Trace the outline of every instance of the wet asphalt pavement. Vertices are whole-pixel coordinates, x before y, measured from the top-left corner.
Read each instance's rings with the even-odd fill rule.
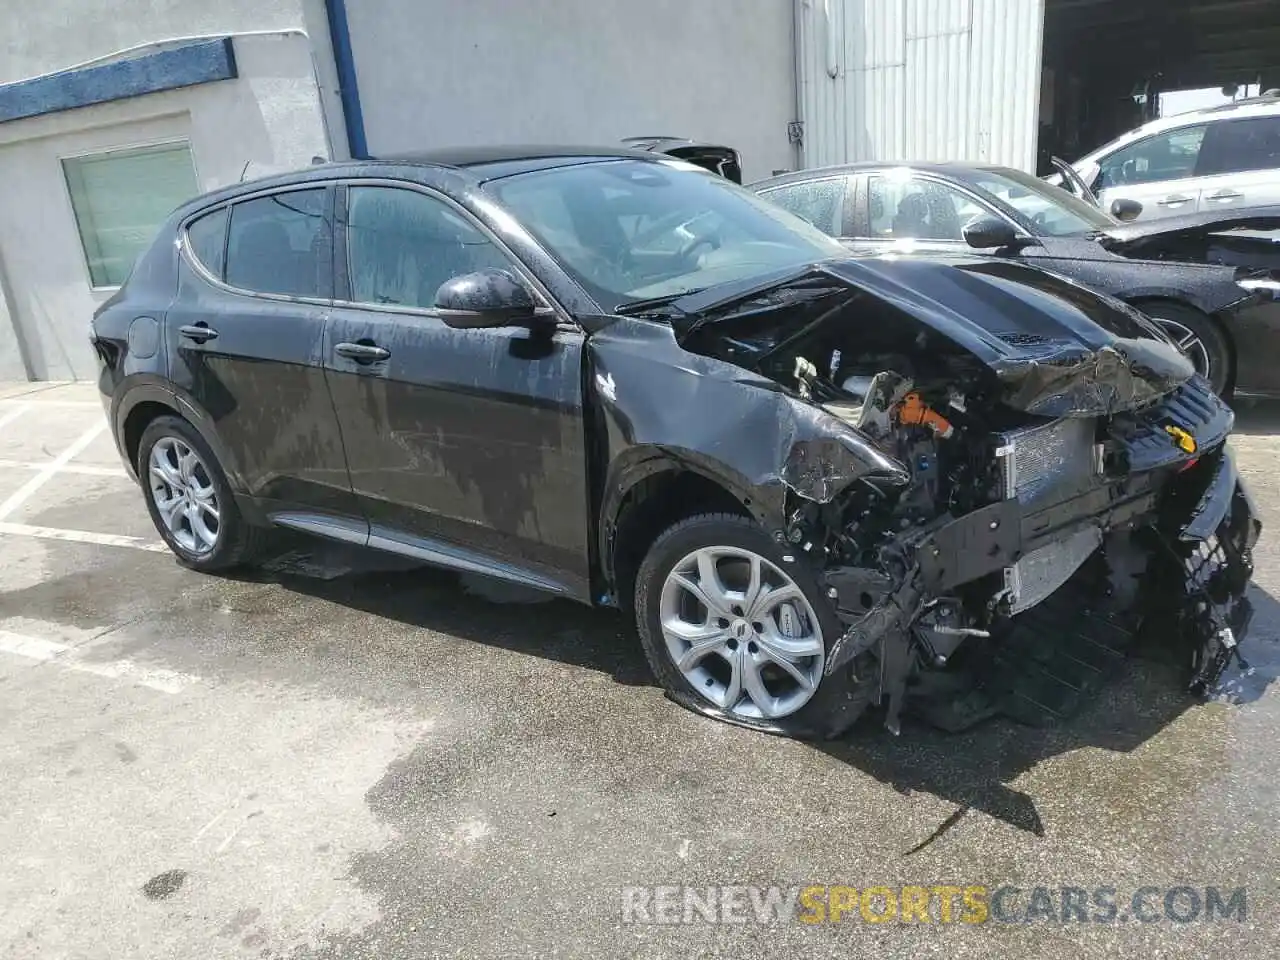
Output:
[[[159,550],[139,494],[121,471],[88,388],[0,390],[0,958],[83,958],[778,957],[1272,957],[1280,955],[1280,687],[1280,540],[1280,408],[1244,412],[1234,446],[1268,525],[1257,553],[1254,627],[1242,650],[1252,670],[1234,669],[1217,701],[1198,704],[1180,693],[1178,670],[1160,661],[1135,660],[1071,723],[1044,731],[996,721],[953,737],[907,722],[896,740],[870,722],[842,741],[815,746],[753,734],[699,718],[669,703],[652,684],[637,645],[617,615],[513,594],[494,585],[297,540],[268,569],[231,579],[192,574]],[[855,907],[838,923],[709,923],[695,910],[687,923],[624,922],[624,896],[652,895],[650,920],[665,894],[623,888],[806,885],[1010,887],[1003,913],[1017,922],[868,923]],[[1246,913],[1182,923],[1164,914],[1163,894],[1170,887],[1247,889]],[[1062,886],[1117,889],[1115,921],[1061,923]],[[1025,918],[1035,887],[1045,887],[1056,919]],[[1153,922],[1132,915],[1130,893],[1148,885]],[[1186,892],[1175,894],[1173,914],[1187,916]]]

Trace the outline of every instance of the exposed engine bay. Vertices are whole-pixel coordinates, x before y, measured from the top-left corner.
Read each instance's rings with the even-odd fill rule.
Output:
[[[1140,636],[1187,653],[1189,687],[1200,693],[1213,687],[1232,656],[1252,614],[1244,592],[1252,571],[1250,553],[1261,529],[1225,448],[1233,414],[1141,315],[1116,304],[1121,329],[1083,342],[1076,328],[993,331],[925,315],[821,271],[709,306],[674,324],[683,347],[753,370],[841,423],[894,464],[894,469],[870,468],[854,478],[836,465],[843,452],[814,440],[795,444],[780,478],[788,488],[785,523],[777,534],[817,567],[845,631],[829,649],[824,671],[850,670],[864,683],[866,702],[886,705],[886,726],[896,734],[906,704],[945,729],[959,729],[998,712],[1039,724],[1071,713],[1085,689],[1105,678]]]

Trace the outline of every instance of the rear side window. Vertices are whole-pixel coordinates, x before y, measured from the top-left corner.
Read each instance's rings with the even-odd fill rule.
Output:
[[[839,237],[843,234],[844,201],[846,193],[846,181],[843,177],[784,186],[761,194],[764,198],[812,224],[827,235]]]
[[[252,292],[325,299],[329,298],[331,287],[331,237],[326,214],[327,191],[322,188],[279,193],[238,203],[232,206],[227,248],[225,277],[228,284]]]
[[[221,279],[223,271],[226,234],[227,210],[225,207],[191,222],[187,229],[188,242],[192,253],[202,266],[215,277]]]
[[[1219,121],[1209,126],[1201,152],[1197,174],[1208,175],[1248,171],[1280,169],[1280,116]]]
[[[347,241],[352,301],[359,303],[433,308],[438,288],[453,277],[486,269],[511,267],[509,259],[487,236],[446,203],[417,191],[387,187],[352,187],[348,193]]]

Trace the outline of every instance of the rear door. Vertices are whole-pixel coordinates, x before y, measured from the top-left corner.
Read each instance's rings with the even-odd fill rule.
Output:
[[[759,192],[760,196],[800,217],[830,236],[845,237],[852,233],[852,178],[846,174],[822,178],[789,183]]]
[[[1280,203],[1280,115],[1215,121],[1208,127],[1197,165],[1197,173],[1200,178],[1199,210],[1207,212],[1241,207]]]
[[[278,190],[224,205],[187,223],[181,245],[178,294],[164,320],[172,380],[180,395],[195,408],[190,413],[213,440],[230,479],[270,513],[309,511],[349,517],[357,514],[346,468],[342,443],[321,360],[324,327],[332,293],[332,188],[311,186]]]
[[[522,328],[458,330],[445,326],[433,309],[437,288],[451,277],[487,268],[503,268],[524,276],[512,258],[472,216],[439,193],[388,183],[353,183],[341,190],[338,201],[337,303],[325,338],[324,361],[345,440],[354,490],[371,525],[371,544],[589,599],[587,466],[584,443],[581,330],[568,324],[536,333]]]

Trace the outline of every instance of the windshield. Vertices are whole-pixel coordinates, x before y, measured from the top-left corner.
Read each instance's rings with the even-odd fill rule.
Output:
[[[971,184],[992,195],[1014,209],[1032,222],[1038,235],[1064,236],[1094,232],[1115,226],[1115,222],[1099,209],[1061,189],[1023,172],[1011,169],[974,171],[969,180]]]
[[[658,163],[624,159],[574,165],[518,175],[492,182],[487,187],[605,309],[612,310],[629,301],[671,296],[848,254],[841,245],[802,220],[722,178],[680,161]]]

